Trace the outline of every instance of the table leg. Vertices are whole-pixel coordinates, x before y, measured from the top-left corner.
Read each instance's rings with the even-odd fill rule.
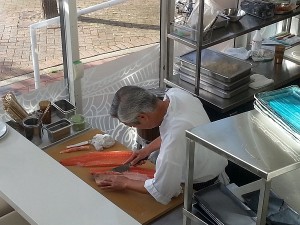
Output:
[[[266,219],[268,211],[269,197],[271,186],[271,181],[268,181],[264,179],[262,179],[263,183],[260,190],[259,200],[257,214],[257,225],[265,225],[266,223]]]
[[[184,191],[184,207],[188,212],[192,212],[192,201],[193,187],[193,183],[194,163],[195,143],[195,142],[188,138],[187,137],[186,146],[186,151],[187,167],[187,171]],[[190,225],[191,223],[191,218],[186,216],[184,213],[183,218],[183,224],[186,225]]]

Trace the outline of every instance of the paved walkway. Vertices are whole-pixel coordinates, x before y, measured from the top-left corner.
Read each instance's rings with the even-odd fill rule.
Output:
[[[78,22],[79,44],[80,58],[88,64],[85,66],[92,66],[114,58],[134,50],[138,47],[159,42],[159,8],[160,0],[149,0],[145,1],[137,0],[128,0],[123,3],[79,17]],[[0,0],[0,78],[0,95],[3,93],[13,89],[20,89],[23,93],[33,88],[33,67],[31,57],[31,49],[30,42],[29,25],[43,20],[42,17],[41,0]],[[52,25],[38,30],[38,43],[39,65],[42,72],[42,86],[53,80],[61,79],[62,75],[60,71],[62,62],[61,42],[59,25]],[[100,0],[77,0],[77,8],[80,9],[95,5],[106,1]]]

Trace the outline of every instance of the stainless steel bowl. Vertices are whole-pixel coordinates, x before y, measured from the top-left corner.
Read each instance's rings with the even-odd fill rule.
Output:
[[[229,19],[229,21],[233,22],[237,22],[238,21],[246,14],[245,11],[241,10],[242,9],[232,8],[227,8],[226,10],[225,8],[222,14]]]

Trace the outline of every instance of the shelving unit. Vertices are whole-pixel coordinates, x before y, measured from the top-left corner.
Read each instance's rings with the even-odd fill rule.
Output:
[[[199,18],[196,36],[197,41],[193,41],[175,34],[172,27],[172,23],[174,22],[175,0],[161,0],[161,27],[160,84],[161,88],[166,85],[172,87],[179,87],[191,93],[200,99],[204,105],[208,105],[212,109],[222,114],[231,113],[244,104],[251,102],[254,98],[254,94],[258,92],[279,88],[300,79],[300,65],[284,58],[283,64],[275,67],[273,61],[261,63],[250,62],[253,64],[252,72],[263,74],[267,77],[274,80],[274,85],[259,90],[249,89],[236,96],[229,99],[222,98],[208,92],[200,88],[200,75],[201,55],[201,50],[221,43],[281,21],[286,21],[295,16],[300,14],[300,7],[293,11],[287,14],[274,16],[273,18],[264,20],[250,15],[245,15],[238,23],[229,23],[227,27],[217,29],[213,31],[210,40],[206,42],[203,41],[203,28],[204,0],[199,0]],[[197,51],[196,70],[196,77],[194,85],[181,80],[178,75],[173,73],[174,59],[174,43],[177,42],[196,50]],[[192,220],[205,225],[207,224],[200,220],[192,211],[192,177],[189,171],[187,185],[185,191],[185,206],[183,210],[184,216],[184,224],[190,224]],[[267,207],[267,199],[270,189],[270,180],[266,171],[266,174],[259,174],[262,178],[263,185],[261,189],[261,196],[259,204],[263,206],[258,213],[259,216],[256,224],[265,224],[265,218]],[[199,135],[196,128],[195,132],[190,132],[187,137],[189,138],[187,145],[188,149],[194,149],[195,142],[202,143],[206,146],[209,145]],[[257,168],[254,166],[249,168],[251,172],[256,173]],[[188,158],[193,159],[193,151],[188,152]],[[193,163],[189,159],[189,168],[193,168]],[[218,153],[219,150],[211,147],[212,150]],[[219,153],[224,156],[224,151]],[[246,165],[240,165],[248,169]],[[265,74],[265,70],[270,73]],[[237,161],[234,157],[233,161]]]
[[[253,31],[281,21],[285,21],[295,16],[300,14],[300,7],[290,13],[282,15],[276,15],[272,18],[264,20],[250,15],[245,15],[238,23],[229,23],[227,27],[215,29],[212,33],[210,41],[203,43],[203,29],[202,16],[199,17],[197,37],[196,42],[179,36],[174,33],[171,25],[174,19],[175,5],[175,0],[167,0],[165,1],[161,1],[161,31],[160,82],[160,86],[167,85],[171,87],[176,87],[183,88],[199,98],[204,104],[221,113],[225,113],[249,101],[253,100],[253,95],[259,91],[255,90],[251,89],[250,88],[239,95],[228,99],[221,98],[204,90],[199,87],[201,58],[201,50],[238,37]],[[188,83],[181,80],[178,75],[173,73],[174,43],[177,42],[196,50],[197,51],[196,72],[196,77],[194,85]],[[280,73],[283,79],[278,79],[275,77],[267,77],[274,79],[274,85],[260,91],[268,90],[280,87],[300,78],[300,66],[295,63],[291,62],[285,64],[286,60],[281,68],[277,68],[276,73]],[[252,73],[258,73],[263,67],[267,68],[274,67],[272,61],[271,61],[261,66],[257,63],[253,63]],[[204,9],[204,0],[199,0],[199,15],[203,15]]]

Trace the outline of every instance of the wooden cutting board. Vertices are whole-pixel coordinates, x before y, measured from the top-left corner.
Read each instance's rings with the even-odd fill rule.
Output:
[[[97,191],[123,210],[132,217],[142,224],[148,224],[163,215],[175,208],[183,204],[183,194],[175,198],[167,205],[163,205],[159,203],[149,194],[143,194],[132,191],[115,191],[101,190],[96,184],[94,180],[89,171],[89,168],[80,167],[76,166],[68,166],[67,169],[68,169]],[[94,135],[104,133],[97,129],[92,129],[78,136],[72,138],[62,143],[60,143],[45,150],[51,157],[58,161],[62,159],[87,153],[87,151],[60,154],[59,152],[64,149],[69,145],[78,143],[84,141],[90,140]],[[130,150],[118,142],[115,145],[104,151],[125,150]],[[144,166],[148,168],[154,168],[154,164],[147,162]],[[92,151],[96,150],[92,147]]]

